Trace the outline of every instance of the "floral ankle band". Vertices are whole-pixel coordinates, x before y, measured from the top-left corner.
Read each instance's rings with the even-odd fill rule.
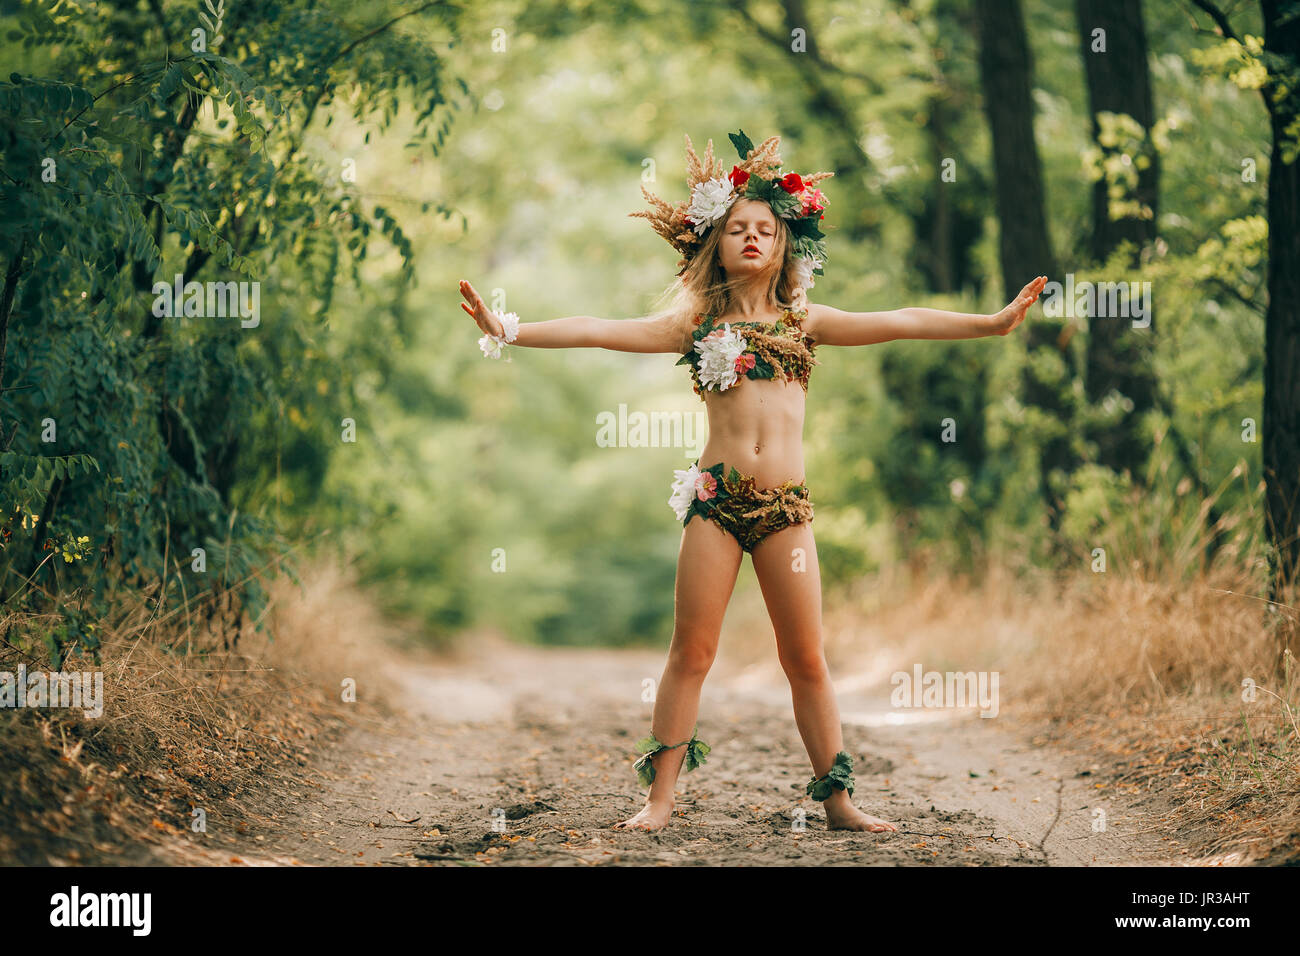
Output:
[[[843,750],[836,754],[831,770],[821,777],[813,777],[807,785],[806,792],[812,795],[814,800],[823,801],[830,797],[836,790],[846,790],[852,796],[854,789],[853,767],[850,755]]]
[[[652,759],[657,753],[683,746],[687,747],[684,764],[685,771],[689,772],[702,765],[711,747],[695,736],[697,728],[693,731],[691,740],[674,745],[667,745],[657,740],[653,733],[637,742],[636,748],[642,755],[633,765],[638,775],[638,780],[643,787],[649,787],[657,775]]]

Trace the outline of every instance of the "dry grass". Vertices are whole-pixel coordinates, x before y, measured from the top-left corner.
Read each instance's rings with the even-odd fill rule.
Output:
[[[6,768],[7,784],[0,792],[0,864],[149,863],[154,844],[189,835],[192,809],[203,808],[210,828],[238,823],[222,819],[234,798],[287,764],[306,762],[318,740],[372,707],[363,692],[357,705],[342,703],[342,681],[351,677],[363,688],[380,679],[385,637],[392,633],[338,563],[324,562],[303,575],[304,591],[282,577],[272,583],[268,633],[256,633],[246,622],[231,650],[221,635],[203,627],[192,607],[155,615],[142,599],[118,609],[102,639],[104,715],[93,719],[74,709],[6,709],[0,716],[0,758]],[[0,671],[49,669],[38,640],[46,621],[31,614],[1,621]],[[64,663],[64,671],[97,669],[91,660],[76,658]]]
[[[917,563],[862,583],[825,615],[826,652],[834,674],[868,674],[882,680],[919,662],[925,670],[997,670],[1002,714],[1029,724],[1032,735],[1101,759],[1110,772],[1107,785],[1167,796],[1174,807],[1165,823],[1197,838],[1202,855],[1275,862],[1300,857],[1300,669],[1281,645],[1288,626],[1294,636],[1297,611],[1260,600],[1258,576],[1244,569],[1220,566],[1190,579],[1170,568],[1152,571],[1138,564],[1097,574],[1086,571],[1060,576],[1020,570],[1010,561],[990,563],[988,573],[978,583]]]

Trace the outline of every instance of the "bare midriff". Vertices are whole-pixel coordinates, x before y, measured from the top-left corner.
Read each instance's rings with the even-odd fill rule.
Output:
[[[791,479],[803,484],[804,476],[802,438],[806,401],[806,392],[799,382],[778,379],[768,380],[744,379],[736,387],[719,392],[708,391],[704,397],[709,423],[709,438],[701,454],[699,465],[701,470],[719,462],[754,477],[759,488],[773,488]]]

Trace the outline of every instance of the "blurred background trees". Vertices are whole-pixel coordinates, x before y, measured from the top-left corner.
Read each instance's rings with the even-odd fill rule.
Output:
[[[387,608],[422,620],[436,643],[475,627],[497,627],[524,641],[619,644],[666,640],[680,527],[667,504],[672,479],[703,447],[604,447],[598,439],[601,414],[703,411],[670,355],[514,349],[511,363],[484,361],[455,285],[468,277],[493,306],[533,321],[565,315],[642,316],[672,278],[676,254],[635,218],[643,179],[671,201],[685,198],[684,133],[730,160],[727,131],[780,136],[787,170],[832,170],[826,224],[832,257],[810,298],[849,310],[887,310],[916,304],[992,313],[1038,273],[1059,281],[1149,282],[1158,324],[1035,310],[1013,337],[824,350],[808,409],[806,448],[824,582],[831,593],[882,566],[926,554],[978,574],[991,560],[1077,571],[1104,548],[1111,572],[1164,565],[1191,576],[1213,560],[1256,568],[1261,596],[1296,571],[1294,504],[1300,480],[1294,149],[1295,4],[1237,5],[1229,17],[1206,2],[814,2],[273,3],[230,8],[204,3],[7,3],[0,122],[0,331],[4,602],[72,617],[126,589],[146,589],[163,608],[204,594],[213,613],[258,619],[259,577],[320,546],[352,554]],[[261,319],[154,315],[154,284],[258,280]]]

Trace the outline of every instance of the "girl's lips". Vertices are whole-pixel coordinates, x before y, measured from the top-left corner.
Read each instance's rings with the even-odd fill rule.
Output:
[[[762,254],[760,252],[750,249],[752,250],[745,250],[741,255],[748,257],[759,256]]]

